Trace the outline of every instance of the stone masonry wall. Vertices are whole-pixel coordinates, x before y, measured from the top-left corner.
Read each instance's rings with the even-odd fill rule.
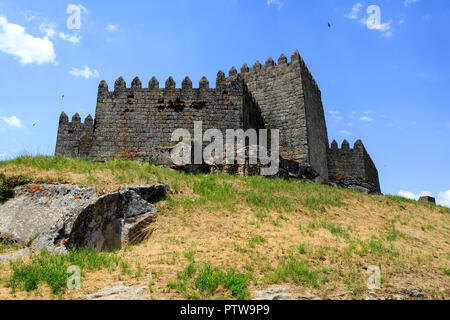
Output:
[[[224,134],[226,129],[238,129],[252,127],[258,127],[261,122],[258,118],[257,104],[248,91],[243,81],[239,75],[232,75],[227,80],[222,72],[218,73],[215,90],[210,88],[207,78],[202,78],[198,89],[192,88],[192,82],[188,77],[183,81],[181,89],[176,89],[174,80],[170,78],[166,81],[165,88],[160,90],[158,81],[154,78],[150,81],[148,90],[143,88],[141,82],[137,77],[133,80],[131,88],[127,88],[124,80],[120,78],[116,81],[114,91],[109,92],[106,82],[100,83],[97,105],[95,131],[92,147],[89,156],[90,160],[105,161],[117,158],[133,160],[149,161],[153,163],[165,163],[170,162],[168,150],[177,143],[171,141],[171,135],[174,130],[181,128],[189,130],[193,138],[194,121],[203,121],[203,132],[211,128],[220,129]]]
[[[70,121],[64,112],[60,118],[56,150],[56,154],[74,157],[81,157],[96,161],[106,161],[118,158],[122,159],[148,161],[155,164],[172,164],[169,157],[170,149],[177,143],[171,141],[171,133],[180,127],[189,130],[193,139],[194,122],[203,121],[203,132],[212,128],[221,130],[225,136],[225,129],[280,129],[280,155],[283,160],[296,162],[297,176],[310,176],[320,183],[333,182],[345,187],[366,189],[372,192],[380,192],[377,168],[359,140],[353,150],[345,140],[340,150],[334,140],[330,150],[321,96],[321,91],[297,50],[289,62],[284,55],[279,56],[278,65],[270,58],[262,66],[258,61],[250,68],[244,64],[239,74],[234,66],[227,77],[221,70],[217,75],[216,88],[210,88],[209,81],[204,77],[200,80],[199,88],[193,88],[191,81],[187,76],[178,90],[171,76],[166,82],[164,88],[160,88],[159,82],[154,77],[149,81],[148,88],[143,88],[140,79],[135,77],[129,89],[121,76],[115,83],[113,91],[109,91],[107,83],[103,81],[99,84],[95,123],[90,115],[82,124],[78,113]]]
[[[291,57],[291,62],[282,54],[278,60],[278,66],[270,57],[263,66],[257,61],[251,69],[245,64],[241,69],[241,74],[250,91],[257,101],[264,119],[266,128],[280,130],[280,154],[283,158],[296,161],[305,167],[311,167],[320,174],[320,180],[325,183],[328,179],[327,153],[328,139],[320,91],[297,50]]]
[[[57,139],[56,150],[55,154],[72,157],[87,157],[92,147],[93,133],[94,126],[92,117],[89,115],[82,124],[78,113],[73,116],[71,122],[69,122],[68,116],[63,112],[60,117]]]
[[[361,186],[368,189],[368,193],[381,193],[381,190],[379,182],[378,172],[372,160],[366,150],[361,140],[359,140],[354,144],[354,148],[352,150],[349,144],[345,139],[341,148],[338,148],[338,143],[334,140],[328,152],[328,157],[329,175],[330,181],[344,187]]]

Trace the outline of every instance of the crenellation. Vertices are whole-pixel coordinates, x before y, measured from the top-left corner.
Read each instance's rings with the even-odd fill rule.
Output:
[[[221,70],[219,70],[218,74],[217,72],[216,83],[216,88],[219,89],[225,85],[226,85],[226,78],[224,72]]]
[[[126,89],[126,83],[122,76],[121,76],[115,81],[114,90],[116,92],[118,92],[122,90]]]
[[[189,90],[193,88],[193,86],[192,82],[188,76],[185,76],[187,77],[183,80],[182,85],[182,89],[185,90]]]
[[[85,118],[84,123],[87,126],[93,126],[94,123],[93,120],[92,116],[90,114]]]
[[[350,149],[350,145],[348,141],[346,140],[344,140],[341,146],[341,150],[344,151],[349,151]]]
[[[250,70],[248,66],[246,65],[248,64],[244,64],[241,68],[241,73],[248,73]]]
[[[275,66],[275,63],[271,57],[269,57],[266,62],[265,65],[266,69],[267,67],[271,67]]]
[[[77,113],[73,115],[72,119],[72,123],[75,124],[81,123],[81,118],[79,114]]]
[[[233,66],[229,71],[229,77],[232,77],[237,75],[238,74],[237,69]]]
[[[132,82],[131,87],[131,89],[136,90],[142,89],[142,83],[140,79],[138,78],[140,77],[135,77]]]
[[[253,66],[252,71],[256,72],[260,71],[262,67],[260,62],[258,61],[257,60]]]
[[[60,124],[64,123],[68,123],[69,121],[69,119],[65,112],[62,112],[60,116],[59,122]]]
[[[174,79],[171,76],[166,80],[165,85],[165,89],[168,90],[175,90],[176,86],[176,83]]]
[[[159,88],[159,81],[155,78],[157,77],[152,77],[150,81],[149,80],[149,84],[148,86],[149,90],[158,90]]]
[[[208,80],[205,76],[203,76],[199,83],[199,89],[201,90],[205,90],[209,89],[210,84]]]
[[[288,63],[286,56],[283,54],[281,54],[278,60],[278,65],[288,64],[286,63]]]

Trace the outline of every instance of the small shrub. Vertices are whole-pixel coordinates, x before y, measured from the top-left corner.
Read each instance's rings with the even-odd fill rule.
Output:
[[[0,204],[1,204],[7,201],[8,199],[13,197],[14,193],[14,189],[18,186],[24,185],[30,182],[29,179],[26,178],[22,176],[16,177],[11,177],[7,178],[4,174],[0,173]]]

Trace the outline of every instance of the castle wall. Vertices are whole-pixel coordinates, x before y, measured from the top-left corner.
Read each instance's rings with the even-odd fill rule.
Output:
[[[176,89],[174,79],[167,80],[165,88],[160,89],[157,80],[153,78],[149,84],[149,88],[143,88],[139,79],[135,79],[130,88],[126,88],[125,82],[121,77],[116,81],[114,91],[110,92],[105,82],[100,83],[96,113],[95,134],[89,158],[96,161],[105,161],[117,158],[135,160],[149,161],[153,163],[169,163],[169,149],[177,143],[171,142],[171,133],[180,127],[189,130],[193,139],[194,121],[203,121],[203,132],[211,128],[220,129],[224,134],[226,129],[236,129],[259,126],[259,122],[257,118],[256,103],[246,88],[242,79],[237,75],[226,80],[224,73],[219,72],[215,89],[209,88],[209,83],[204,77],[200,82],[200,88],[192,89],[192,83],[187,77],[183,82],[181,89]]]
[[[280,154],[283,158],[296,161],[306,168],[310,166],[320,174],[320,179],[324,182],[328,180],[328,170],[327,159],[328,139],[320,91],[299,54],[296,52],[292,55],[290,64],[284,55],[279,58],[277,66],[270,57],[263,67],[258,61],[251,69],[244,65],[241,70],[241,74],[250,91],[260,107],[267,129],[280,129]]]
[[[301,61],[300,66],[302,78],[302,86],[304,97],[304,106],[307,120],[306,122],[309,156],[309,160],[313,168],[320,174],[321,182],[325,182],[329,180],[328,173],[328,168],[327,151],[329,146],[327,129],[325,121],[324,111],[321,98],[321,93],[314,79],[304,63]]]
[[[203,122],[203,132],[212,128],[221,130],[224,136],[227,129],[278,129],[280,133],[280,156],[287,165],[283,170],[289,175],[313,179],[319,174],[317,181],[324,183],[328,182],[370,193],[381,193],[377,169],[361,141],[357,141],[352,150],[346,140],[340,149],[335,141],[328,148],[328,137],[320,91],[317,84],[297,51],[289,61],[281,54],[277,65],[270,57],[263,66],[257,61],[251,69],[244,64],[239,74],[233,66],[227,78],[221,70],[217,76],[215,88],[211,88],[207,79],[202,77],[198,88],[193,88],[191,81],[187,76],[179,89],[172,78],[167,79],[164,88],[160,88],[159,83],[155,78],[151,79],[147,88],[143,88],[139,78],[135,78],[128,89],[122,77],[115,82],[113,91],[109,91],[107,83],[103,81],[99,84],[95,123],[89,115],[82,124],[78,113],[70,121],[63,112],[60,118],[56,150],[57,155],[85,158],[96,161],[122,159],[148,161],[154,164],[171,164],[170,150],[177,142],[171,142],[171,133],[180,128],[189,130],[194,140],[194,122],[199,121]],[[244,166],[244,174],[253,174],[257,167]],[[232,171],[240,166],[223,168]]]
[[[70,123],[66,114],[63,112],[60,117],[55,154],[63,156],[76,157],[87,157],[91,149],[93,137],[93,130],[94,126],[92,117],[88,116],[82,124],[79,114],[75,114]]]
[[[344,141],[340,149],[334,140],[328,152],[328,157],[329,177],[330,181],[334,182],[344,187],[349,187],[356,186],[365,188],[369,190],[369,193],[381,193],[381,190],[379,182],[378,172],[372,160],[366,150],[362,142],[359,139],[355,144],[352,150],[348,142]]]

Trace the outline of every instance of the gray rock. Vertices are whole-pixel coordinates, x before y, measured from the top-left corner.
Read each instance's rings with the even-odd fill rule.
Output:
[[[403,293],[409,295],[410,297],[417,298],[425,298],[425,294],[421,291],[423,290],[419,288],[411,288],[406,287],[402,288]]]
[[[142,198],[133,190],[124,189],[116,193],[106,195],[101,197],[93,204],[87,207],[77,218],[72,227],[68,237],[69,246],[78,246],[91,248],[101,251],[119,249],[136,241],[139,236],[139,233],[155,219],[156,208]]]
[[[399,295],[394,295],[390,296],[387,300],[405,300],[404,297],[405,296]]]
[[[273,288],[268,290],[262,291],[258,291],[254,292],[254,300],[298,300],[293,297],[287,293],[285,293],[289,290],[285,288]]]
[[[418,201],[420,202],[424,202],[429,203],[436,204],[436,199],[434,197],[428,196],[424,196],[420,197]]]
[[[80,188],[68,185],[28,185],[16,188],[14,194],[14,198],[0,206],[0,233],[10,235],[19,245],[25,245],[41,234],[48,232],[61,220],[69,220],[77,215],[90,204],[95,200],[96,196],[95,188]]]
[[[138,194],[146,201],[150,203],[155,203],[165,198],[170,191],[170,187],[167,185],[160,184],[157,184],[153,185],[137,185],[124,188],[121,189],[121,191],[131,190],[136,192]]]
[[[0,233],[5,234],[19,244],[26,244],[32,241],[32,249],[39,250],[46,249],[54,253],[65,254],[67,251],[66,247],[87,247],[101,251],[119,249],[129,244],[141,241],[146,236],[147,228],[155,219],[156,208],[149,201],[155,202],[161,200],[170,190],[168,186],[162,185],[148,185],[134,186],[122,189],[118,192],[97,197],[94,188],[84,189],[66,185],[30,185],[17,188],[15,192],[15,198],[0,207]]]
[[[148,300],[149,298],[148,291],[149,291],[148,287],[138,286],[124,282],[119,282],[108,287],[104,288],[98,292],[87,296],[86,297],[87,300]]]
[[[24,249],[18,251],[10,254],[4,255],[0,255],[0,262],[2,262],[14,260],[21,258],[30,254],[31,252],[32,251],[28,248],[24,248]]]

